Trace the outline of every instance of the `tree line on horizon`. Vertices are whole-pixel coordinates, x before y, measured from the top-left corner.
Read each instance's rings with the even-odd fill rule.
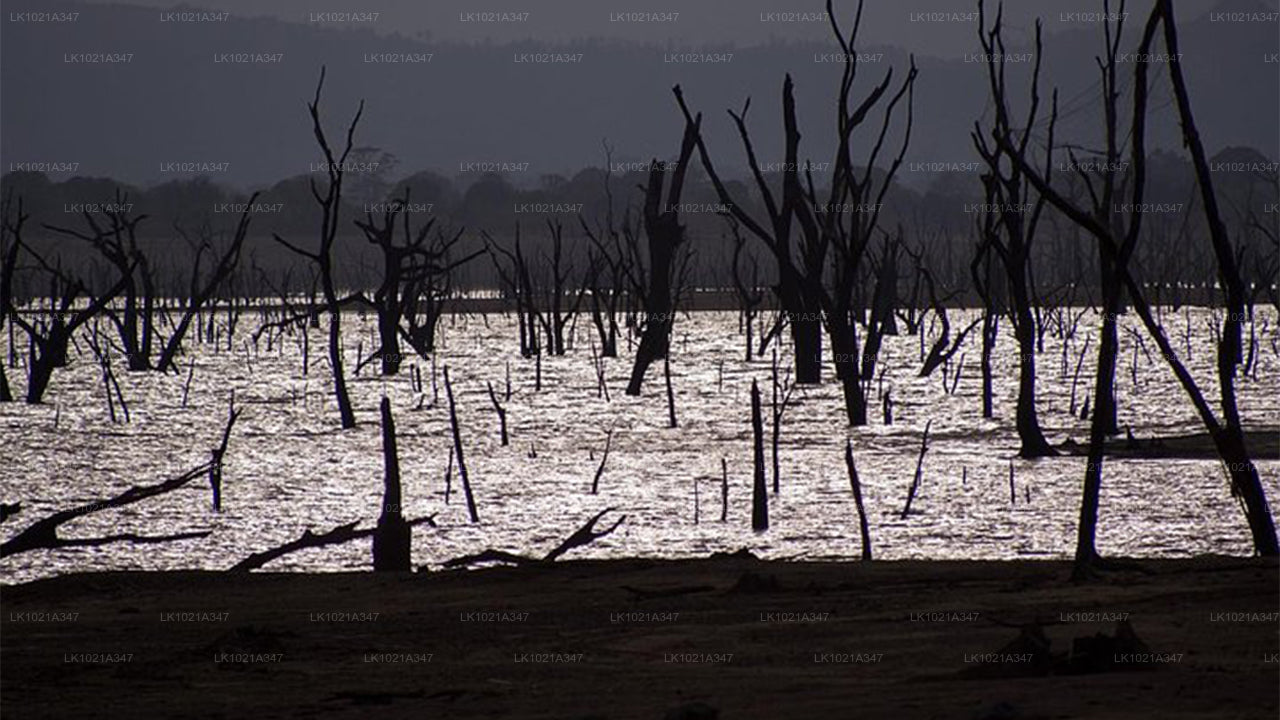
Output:
[[[358,290],[376,286],[373,258],[354,221],[410,197],[405,213],[463,230],[462,247],[482,246],[481,232],[510,239],[519,223],[531,248],[550,249],[551,237],[540,231],[549,219],[566,225],[571,255],[586,255],[589,243],[576,218],[597,218],[639,203],[649,161],[609,161],[571,175],[547,174],[525,180],[519,171],[447,174],[427,169],[397,177],[395,156],[376,147],[354,147],[339,213],[350,221],[338,228],[339,283]],[[58,181],[37,170],[15,170],[0,176],[0,196],[21,197],[32,220],[28,231],[71,265],[95,258],[93,248],[64,241],[45,227],[78,222],[82,216],[127,208],[127,214],[148,216],[137,228],[140,245],[171,260],[171,266],[156,267],[159,285],[178,295],[193,251],[182,235],[202,230],[230,238],[250,197],[256,194],[248,253],[264,271],[279,276],[293,261],[266,241],[273,234],[300,238],[315,231],[315,217],[308,182],[323,175],[323,161],[315,169],[251,191],[238,190],[203,174],[142,188],[107,177],[71,177]],[[924,182],[907,183],[895,176],[883,200],[884,223],[904,226],[915,254],[929,256],[934,280],[945,294],[960,293],[970,305],[977,300],[969,268],[972,238],[983,211],[982,161],[955,163],[922,164]],[[1149,242],[1137,248],[1134,263],[1146,283],[1192,286],[1213,284],[1212,259],[1203,240],[1208,227],[1195,211],[1195,171],[1189,157],[1158,148],[1147,156],[1149,203],[1163,211],[1150,214]],[[1275,297],[1272,269],[1280,259],[1273,239],[1280,217],[1276,202],[1280,164],[1251,148],[1224,148],[1209,161],[1220,170],[1215,188],[1241,252],[1250,291]],[[702,249],[693,260],[692,281],[699,287],[731,289],[730,259],[736,251],[724,204],[699,163],[693,163],[684,193],[686,229]],[[1033,249],[1029,260],[1049,295],[1068,285],[1090,285],[1096,276],[1093,257],[1080,251],[1079,229],[1053,207],[1045,209],[1045,241]],[[739,171],[723,180],[750,215],[764,211],[762,194],[750,176]],[[500,279],[486,266],[463,268],[454,282],[459,291],[496,288]],[[753,243],[739,253],[764,271],[777,272],[771,254]],[[236,289],[251,296],[272,295],[272,289],[248,272]],[[815,182],[827,189],[832,163],[800,160],[815,168]],[[1087,158],[1077,162],[1095,182],[1103,178],[1102,162]],[[762,169],[767,185],[776,191],[784,179],[782,170]],[[18,276],[16,295],[29,297],[30,287]],[[1088,193],[1084,185],[1072,177],[1070,193]],[[1063,160],[1058,172],[1070,171],[1071,162]],[[606,198],[606,181],[617,190]]]

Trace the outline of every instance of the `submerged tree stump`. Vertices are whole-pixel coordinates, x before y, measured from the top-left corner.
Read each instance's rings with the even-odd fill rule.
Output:
[[[457,461],[458,471],[471,522],[475,523],[479,522],[476,506],[469,479],[464,457],[456,408],[447,366],[445,366],[443,373],[449,407],[450,420],[454,442],[454,455]]]
[[[381,403],[381,414],[384,462],[384,498],[380,517],[372,541],[374,570],[378,572],[407,572],[411,570],[411,531],[403,516],[401,504],[402,498],[395,430],[389,399],[383,396]]]
[[[845,455],[847,470],[850,478],[851,486],[859,519],[859,527],[862,546],[861,551],[862,561],[872,561],[872,549],[867,515],[864,503],[860,481],[854,460],[851,440],[846,439]]]
[[[751,406],[752,412],[754,477],[752,511],[752,529],[757,532],[765,531],[769,528],[767,489],[765,475],[763,437],[763,429],[760,394],[757,381],[753,380],[751,391]]]

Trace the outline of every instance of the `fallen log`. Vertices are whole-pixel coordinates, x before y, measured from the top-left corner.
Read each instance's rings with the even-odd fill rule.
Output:
[[[607,508],[598,513],[559,545],[541,558],[516,554],[501,550],[487,549],[481,552],[452,559],[442,563],[445,568],[467,567],[488,562],[502,562],[520,566],[551,563],[569,551],[586,545],[615,531],[626,519],[625,514],[605,530],[596,532],[595,527],[605,514],[615,509]]]
[[[324,533],[317,535],[307,528],[299,538],[271,549],[252,554],[229,569],[229,572],[244,572],[260,568],[267,563],[280,557],[303,549],[340,544],[359,539],[372,537],[377,531],[377,527],[371,528],[355,529],[360,520],[338,526]],[[425,523],[435,528],[434,515],[405,521],[406,526],[411,527]]]
[[[96,538],[65,539],[58,536],[59,527],[69,522],[100,511],[126,506],[182,488],[194,480],[212,472],[218,467],[225,452],[232,428],[240,413],[234,410],[230,414],[219,448],[215,449],[211,460],[178,476],[157,484],[146,486],[134,486],[120,494],[105,500],[98,500],[52,514],[35,522],[12,538],[0,545],[0,557],[38,549],[95,546],[117,542],[129,542],[147,544],[209,536],[211,531],[200,531],[157,536],[142,536],[134,534],[121,534]]]

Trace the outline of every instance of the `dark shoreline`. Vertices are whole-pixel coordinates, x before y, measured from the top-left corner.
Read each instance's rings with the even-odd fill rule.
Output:
[[[721,718],[891,717],[895,718],[1202,717],[1274,718],[1280,709],[1277,619],[1280,578],[1275,560],[1218,557],[1133,561],[1089,584],[1071,584],[1065,561],[906,561],[863,563],[765,562],[739,555],[696,560],[566,561],[544,566],[407,574],[235,574],[204,572],[75,574],[3,587],[3,715],[12,717],[425,717],[663,718],[670,709],[698,701],[719,710]],[[1151,656],[1085,671],[1074,639],[1114,634],[1122,614]],[[1025,626],[1036,623],[1050,644],[1047,652],[1025,653]],[[978,663],[993,652],[1018,663]]]

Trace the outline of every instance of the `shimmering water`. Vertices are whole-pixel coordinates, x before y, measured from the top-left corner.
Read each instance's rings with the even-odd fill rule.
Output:
[[[147,546],[115,545],[25,553],[0,561],[6,583],[66,572],[113,569],[225,568],[252,552],[354,520],[373,525],[381,502],[382,462],[377,403],[385,392],[396,414],[407,517],[435,514],[439,528],[420,526],[414,533],[414,564],[432,564],[486,548],[544,553],[598,510],[613,506],[628,517],[617,533],[574,553],[582,557],[683,557],[745,547],[770,558],[853,558],[860,554],[856,515],[843,458],[844,439],[852,437],[878,559],[1067,557],[1072,552],[1084,458],[1014,460],[1018,502],[1009,502],[1009,465],[1019,445],[1012,424],[1016,377],[1016,345],[1004,324],[996,360],[996,419],[981,418],[978,333],[967,338],[958,390],[945,393],[942,369],[921,380],[918,336],[888,337],[881,360],[896,405],[894,425],[883,426],[877,404],[870,428],[846,428],[838,384],[797,389],[782,424],[780,493],[770,498],[771,529],[762,535],[750,531],[751,442],[748,394],[753,377],[769,399],[769,360],[745,361],[734,313],[698,313],[677,320],[671,367],[680,426],[669,430],[661,365],[652,369],[643,398],[623,394],[631,353],[622,341],[620,358],[605,360],[612,400],[598,398],[586,317],[579,323],[573,348],[565,357],[543,357],[543,390],[534,390],[534,361],[519,357],[513,317],[446,317],[438,364],[450,366],[481,523],[471,525],[456,481],[450,504],[444,502],[444,477],[451,439],[443,387],[433,403],[430,362],[411,361],[400,376],[383,380],[372,364],[350,379],[360,427],[342,433],[332,397],[322,330],[311,330],[311,369],[303,377],[299,335],[255,350],[248,342],[256,318],[244,316],[232,351],[194,344],[195,368],[188,407],[182,407],[184,374],[120,373],[132,422],[111,424],[98,368],[88,351],[56,374],[45,405],[0,404],[0,499],[25,506],[0,532],[4,539],[49,512],[116,494],[134,484],[153,483],[205,461],[223,425],[230,393],[245,411],[232,438],[224,472],[223,513],[213,512],[206,482],[120,510],[95,514],[63,528],[64,536],[214,530],[209,538]],[[1106,466],[1098,542],[1103,553],[1142,556],[1251,553],[1247,527],[1218,462],[1201,460],[1112,460]],[[1200,431],[1192,406],[1158,355],[1137,352],[1136,386],[1133,373],[1135,335],[1121,328],[1120,423],[1139,437]],[[1041,421],[1052,441],[1087,438],[1087,423],[1068,413],[1075,364],[1086,335],[1095,337],[1096,313],[1087,311],[1063,361],[1063,341],[1048,332],[1039,360]],[[1239,383],[1242,411],[1249,428],[1279,425],[1275,311],[1259,309],[1256,375]],[[1209,397],[1217,397],[1210,313],[1201,309],[1166,316],[1185,361],[1185,326],[1192,328],[1190,366]],[[268,569],[310,571],[370,568],[368,541],[287,555]],[[514,391],[507,405],[512,445],[501,448],[485,381],[502,393],[508,362]],[[913,475],[922,429],[933,420],[922,487],[906,520],[899,517]],[[347,358],[371,347],[372,319],[352,316],[344,325]],[[615,431],[599,495],[589,489],[609,427]],[[1280,496],[1280,461],[1259,463],[1269,497]],[[727,458],[730,490],[727,522],[720,523],[721,458]],[[1077,402],[1089,394],[1096,336],[1080,373]],[[424,394],[413,392],[411,365],[422,371]],[[976,315],[954,311],[953,326],[962,327]]]

